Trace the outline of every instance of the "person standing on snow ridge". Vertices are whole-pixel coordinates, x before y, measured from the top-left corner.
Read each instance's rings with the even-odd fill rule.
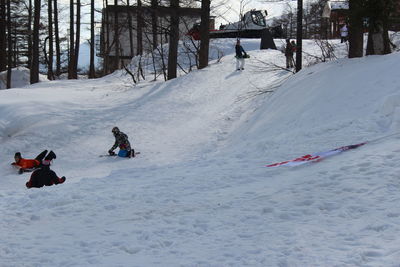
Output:
[[[111,155],[115,155],[114,149],[115,150],[118,146],[120,149],[119,153],[118,151],[118,156],[123,157],[135,157],[135,153],[133,149],[132,149],[129,141],[128,140],[128,136],[124,133],[120,131],[118,127],[113,127],[112,132],[115,138],[115,142],[111,149],[107,152]]]
[[[294,66],[294,61],[293,57],[294,51],[292,43],[291,44],[290,39],[286,39],[285,58],[286,56],[286,68],[293,68]]]
[[[244,58],[247,58],[247,55],[243,48],[240,44],[240,40],[238,39],[235,47],[236,55],[236,69],[239,70],[244,70]]]
[[[341,43],[346,42],[347,42],[348,36],[348,29],[346,24],[344,24],[340,29]]]

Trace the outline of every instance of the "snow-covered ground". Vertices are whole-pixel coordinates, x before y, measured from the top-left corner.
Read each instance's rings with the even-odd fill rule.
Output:
[[[243,40],[243,46],[251,55],[243,71],[235,71],[232,42],[226,46],[225,55],[219,63],[213,62],[209,67],[167,82],[143,82],[133,87],[128,77],[118,73],[96,80],[60,81],[44,82],[28,87],[0,91],[0,177],[2,185],[0,189],[0,266],[400,266],[400,179],[399,175],[400,149],[400,53],[354,59],[342,59],[305,68],[295,75],[265,63],[284,66],[285,58],[279,51],[268,50],[258,51],[256,40]],[[59,176],[67,176],[66,182],[61,185],[29,190],[24,187],[30,174],[18,175],[10,165],[17,150],[30,159],[45,149],[52,149],[58,155],[52,166]],[[364,141],[371,141],[366,145],[316,163],[290,168],[286,167],[266,168],[268,164]],[[107,152],[114,142],[111,130],[115,125],[128,135],[133,147],[142,154],[133,159],[98,157]],[[305,50],[310,52],[318,50],[311,41],[303,43]]]

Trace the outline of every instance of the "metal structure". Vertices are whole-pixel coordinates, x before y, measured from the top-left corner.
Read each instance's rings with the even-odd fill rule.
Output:
[[[210,38],[261,38],[263,30],[268,29],[273,37],[277,38],[282,37],[283,33],[281,26],[269,28],[266,23],[265,19],[267,15],[267,11],[261,10],[252,10],[245,13],[242,17],[240,21],[220,26],[218,30],[210,27]],[[200,39],[199,32],[199,24],[195,24],[193,28],[186,34],[192,36],[193,39],[198,40]]]

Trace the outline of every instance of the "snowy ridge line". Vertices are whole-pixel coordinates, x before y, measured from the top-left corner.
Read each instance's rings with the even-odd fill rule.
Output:
[[[393,134],[374,139],[370,141],[366,141],[361,143],[350,145],[344,146],[334,149],[328,151],[320,152],[312,154],[308,154],[294,159],[276,163],[265,165],[265,167],[291,166],[292,167],[301,165],[312,162],[314,163],[319,162],[328,157],[336,155],[340,153],[348,150],[357,148],[366,144],[375,143],[376,143],[387,138],[392,137],[398,135],[400,135],[400,132],[398,132]]]

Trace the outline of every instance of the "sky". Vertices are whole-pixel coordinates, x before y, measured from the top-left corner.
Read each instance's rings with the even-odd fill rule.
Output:
[[[399,165],[400,115],[399,75],[400,53],[351,59],[346,59],[347,45],[333,39],[332,43],[337,60],[315,65],[315,56],[320,56],[320,48],[311,40],[304,40],[304,67],[297,75],[285,69],[285,54],[276,50],[258,50],[259,41],[242,39],[242,45],[250,56],[243,71],[235,71],[234,40],[220,39],[212,42],[210,55],[215,59],[207,68],[190,72],[168,82],[152,80],[151,68],[145,70],[146,80],[134,85],[129,76],[120,72],[98,79],[48,81],[8,90],[0,90],[0,178],[1,182],[0,193],[0,266],[275,266],[398,266],[400,255]],[[38,189],[28,189],[24,186],[31,173],[18,174],[11,164],[15,151],[28,158],[34,157],[45,149],[53,150],[57,156],[50,167],[60,176],[66,176],[66,183]],[[283,166],[271,168],[266,165],[366,141],[364,146],[315,162],[296,167]],[[115,125],[127,134],[134,150],[142,152],[135,158],[99,157],[106,154],[114,142],[111,130]],[[282,47],[283,40],[275,40],[278,47]],[[224,55],[218,61],[216,55]]]

